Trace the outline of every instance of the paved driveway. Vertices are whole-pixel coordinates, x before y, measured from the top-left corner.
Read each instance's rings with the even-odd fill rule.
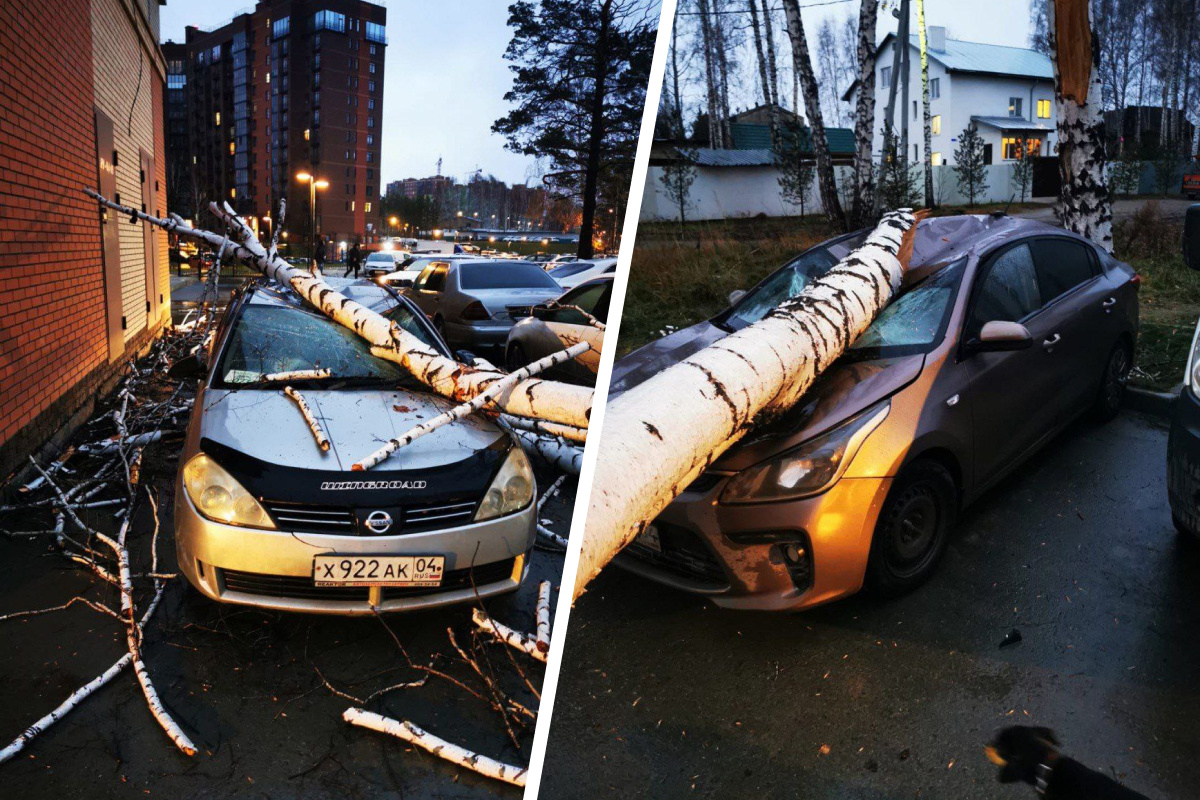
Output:
[[[1156,199],[1161,215],[1167,221],[1181,222],[1188,207],[1195,204],[1195,201],[1180,198]],[[1114,221],[1122,221],[1132,218],[1136,211],[1151,200],[1140,199],[1118,199],[1113,204]],[[1033,219],[1051,224],[1057,224],[1053,209],[1053,202],[1048,202],[1044,207],[1020,209],[1011,211],[1013,216],[1019,216]]]
[[[1192,797],[1200,780],[1200,725],[1200,548],[1181,546],[1170,521],[1165,492],[1165,430],[1152,420],[1129,412],[1105,427],[1078,423],[964,515],[938,575],[923,589],[891,603],[863,596],[791,616],[727,612],[612,569],[600,577],[573,612],[554,714],[542,798],[795,798],[1030,798],[1032,789],[998,786],[981,749],[997,727],[1015,723],[1047,725],[1058,731],[1068,752],[1156,797]],[[999,642],[1015,627],[1023,642],[1000,650]]]

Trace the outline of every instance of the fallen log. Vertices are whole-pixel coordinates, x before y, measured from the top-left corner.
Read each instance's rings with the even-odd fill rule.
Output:
[[[857,339],[898,290],[911,251],[917,216],[906,210],[888,213],[861,246],[793,298],[786,300],[760,321],[722,339],[619,396],[608,403],[572,597],[578,598],[590,581],[686,487],[757,422],[791,408],[817,377]]]
[[[330,442],[308,404],[300,393],[290,386],[285,386],[284,393],[295,402],[311,431],[319,449],[324,452],[328,452],[331,446]]]
[[[543,653],[548,653],[550,646],[550,607],[551,585],[550,581],[544,581],[539,584],[537,611],[537,626],[535,644],[536,648]]]
[[[535,637],[515,630],[493,619],[479,608],[474,608],[473,613],[473,621],[477,627],[490,634],[499,641],[534,658],[539,661],[545,662],[547,658],[546,654],[537,647],[537,641]]]

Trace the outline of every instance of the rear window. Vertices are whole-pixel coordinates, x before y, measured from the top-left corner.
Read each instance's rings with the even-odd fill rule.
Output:
[[[590,262],[573,262],[555,268],[549,271],[549,274],[556,279],[566,278],[585,271],[593,266]]]
[[[457,265],[460,285],[464,290],[481,289],[534,288],[543,289],[561,289],[556,281],[537,265],[526,263],[481,262],[461,262]]]

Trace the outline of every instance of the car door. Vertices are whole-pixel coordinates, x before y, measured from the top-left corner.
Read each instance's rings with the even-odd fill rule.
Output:
[[[594,317],[603,324],[606,320],[612,284],[611,280],[586,284],[563,295],[557,302],[560,308],[551,308],[542,315],[541,320],[549,331],[557,340],[552,346],[556,349],[563,349],[595,335],[597,330],[585,314]],[[599,364],[600,350],[592,349],[561,366],[560,372],[576,380],[594,381]]]
[[[1054,348],[1056,355],[1065,361],[1066,379],[1059,389],[1061,403],[1059,424],[1064,425],[1088,408],[1095,398],[1101,376],[1114,339],[1106,323],[1112,318],[1104,304],[1113,298],[1111,288],[1102,278],[1098,263],[1091,248],[1082,242],[1066,237],[1045,237],[1034,240],[1031,245],[1044,307],[1043,314],[1053,321],[1054,334],[1059,337]]]
[[[999,478],[1007,469],[1046,440],[1056,429],[1060,408],[1058,399],[1063,379],[1071,372],[1061,349],[1055,345],[1062,319],[1057,315],[1045,313],[1030,241],[1024,239],[989,256],[975,282],[961,340],[970,383],[975,481],[980,488]],[[971,345],[986,322],[997,320],[1019,322],[1029,330],[1033,341],[1027,349],[1003,352],[971,352]]]
[[[432,318],[438,311],[445,284],[445,278],[448,267],[446,262],[439,261],[430,263],[414,282],[410,296],[426,315]]]

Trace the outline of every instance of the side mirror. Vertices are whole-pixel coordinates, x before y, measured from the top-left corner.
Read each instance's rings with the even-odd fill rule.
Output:
[[[978,338],[969,344],[970,350],[974,352],[1002,352],[1023,350],[1029,348],[1032,343],[1032,335],[1026,327],[1018,323],[1009,321],[991,321],[984,324]]]
[[[740,301],[746,294],[746,290],[739,289],[732,291],[729,295],[729,301],[730,305],[733,305]]]
[[[461,349],[455,352],[455,356],[457,360],[469,366],[476,366],[476,355],[469,350]]]
[[[202,377],[207,371],[200,354],[196,352],[179,359],[168,369],[168,377],[175,379],[189,379]]]
[[[1188,207],[1185,213],[1185,222],[1183,236],[1183,255],[1185,264],[1191,269],[1200,271],[1200,203]]]

